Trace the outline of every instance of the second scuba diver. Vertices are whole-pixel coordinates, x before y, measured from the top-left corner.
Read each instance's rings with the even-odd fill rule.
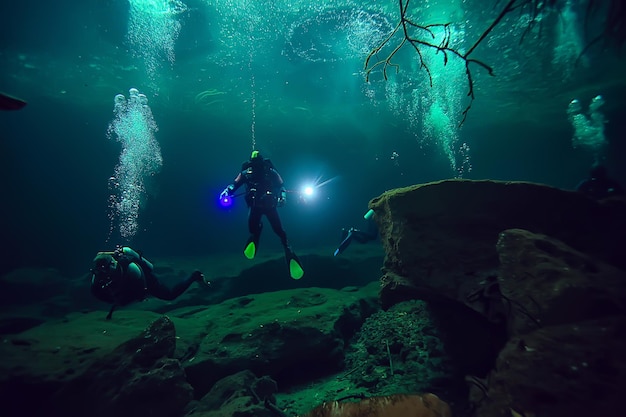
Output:
[[[599,200],[624,194],[624,191],[621,185],[616,181],[610,178],[608,175],[605,167],[599,164],[594,164],[591,170],[588,178],[580,182],[576,187],[577,191],[582,193],[594,199]]]
[[[94,296],[100,300],[112,304],[106,319],[110,320],[116,307],[128,305],[133,302],[142,301],[150,295],[160,299],[171,301],[183,294],[194,281],[205,287],[211,284],[205,280],[204,274],[196,269],[189,277],[170,288],[161,283],[154,273],[152,263],[129,247],[119,247],[114,251],[98,252],[94,260],[94,266],[92,270],[91,291]]]
[[[363,230],[352,227],[348,229],[342,228],[341,243],[335,251],[334,256],[338,255],[345,251],[352,241],[355,240],[360,243],[366,243],[376,239],[378,235],[377,227],[373,219],[374,212],[371,208],[363,217],[367,224],[366,226],[367,230]]]
[[[274,232],[280,239],[284,249],[290,276],[294,279],[300,279],[304,274],[300,261],[288,244],[287,236],[282,226],[277,207],[284,205],[286,198],[286,193],[283,180],[269,159],[264,158],[258,150],[254,150],[249,160],[243,163],[241,170],[233,182],[224,189],[220,196],[221,199],[234,195],[238,188],[245,184],[245,200],[249,209],[248,220],[248,227],[250,235],[244,249],[244,255],[249,259],[253,259],[256,254],[263,225],[262,216],[267,218]]]

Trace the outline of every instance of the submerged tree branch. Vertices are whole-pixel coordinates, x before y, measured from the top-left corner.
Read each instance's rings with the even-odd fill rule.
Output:
[[[369,82],[372,71],[381,66],[384,80],[388,80],[388,68],[392,67],[399,73],[399,65],[391,61],[394,57],[407,43],[411,45],[417,54],[420,64],[420,69],[424,70],[428,76],[431,88],[433,84],[432,74],[425,60],[423,54],[425,49],[433,49],[443,54],[444,66],[448,61],[448,56],[453,55],[463,60],[468,84],[468,91],[469,103],[462,113],[463,117],[459,125],[464,123],[475,98],[474,89],[474,79],[472,75],[470,64],[476,64],[486,70],[489,75],[494,76],[493,68],[485,62],[471,57],[476,48],[487,38],[495,27],[500,24],[505,16],[515,10],[522,9],[527,10],[529,18],[526,29],[521,37],[521,42],[541,19],[544,10],[556,8],[558,0],[508,0],[492,23],[482,33],[474,44],[463,54],[459,49],[450,46],[452,35],[450,28],[451,23],[422,25],[411,20],[407,16],[410,0],[398,0],[400,19],[390,34],[376,47],[368,54],[364,64],[366,82]],[[626,0],[588,0],[587,17],[598,12],[602,3],[608,3],[607,13],[604,25],[606,30],[589,42],[583,52],[602,39],[615,41],[620,49],[626,41]],[[372,64],[372,59],[378,55],[393,39],[402,28],[403,37],[386,57],[377,61]],[[433,42],[436,37],[434,28],[443,28],[444,32],[442,41],[437,44]],[[496,7],[501,2],[497,0]]]
[[[369,53],[365,61],[365,70],[366,82],[369,82],[370,75],[375,68],[382,67],[383,79],[388,80],[387,69],[393,66],[398,73],[399,65],[391,62],[395,55],[406,43],[410,44],[417,54],[420,62],[420,68],[427,73],[431,88],[433,84],[431,71],[424,59],[423,48],[435,49],[437,53],[442,52],[444,65],[448,64],[449,55],[453,55],[463,60],[465,64],[465,70],[468,82],[468,95],[471,101],[463,112],[462,125],[475,97],[474,92],[474,84],[470,64],[477,64],[486,70],[490,75],[494,76],[492,67],[479,60],[468,57],[474,50],[488,35],[491,31],[510,10],[511,5],[517,0],[510,0],[498,17],[465,54],[450,45],[452,34],[450,28],[450,23],[422,25],[414,22],[407,17],[407,11],[411,0],[397,0],[400,12],[400,20],[390,34],[375,48]],[[389,43],[401,28],[404,36],[386,58],[379,60],[370,65],[371,60]],[[443,38],[440,43],[434,43],[436,36],[433,29],[443,29]],[[412,32],[418,32],[414,36]]]

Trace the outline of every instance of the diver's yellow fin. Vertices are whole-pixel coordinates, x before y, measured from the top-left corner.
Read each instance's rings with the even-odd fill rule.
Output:
[[[302,267],[296,259],[292,258],[289,262],[289,270],[291,278],[295,279],[296,280],[301,279],[304,274],[303,268]]]
[[[254,242],[249,242],[245,249],[244,250],[244,254],[246,257],[246,258],[251,260],[252,259],[255,257],[256,250],[256,246]]]

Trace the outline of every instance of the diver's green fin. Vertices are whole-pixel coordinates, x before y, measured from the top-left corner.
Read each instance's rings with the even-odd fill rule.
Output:
[[[293,252],[289,246],[285,246],[285,256],[288,264],[290,277],[296,280],[300,279],[304,275],[304,271],[300,262],[298,258],[294,252]]]
[[[244,254],[249,260],[254,259],[256,251],[256,246],[254,242],[252,241],[248,243],[244,250]]]
[[[295,279],[296,280],[300,279],[304,275],[304,271],[298,260],[297,260],[293,258],[289,260],[289,269],[291,278]]]

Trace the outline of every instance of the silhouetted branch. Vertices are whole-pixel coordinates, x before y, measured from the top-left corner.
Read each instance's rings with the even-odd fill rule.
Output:
[[[474,91],[474,81],[471,70],[470,64],[476,64],[487,71],[489,75],[494,76],[492,67],[482,61],[469,57],[475,50],[489,35],[505,16],[515,10],[522,10],[528,13],[528,24],[521,37],[520,42],[534,28],[537,23],[541,24],[543,11],[557,8],[558,0],[508,0],[495,19],[472,46],[464,54],[456,48],[450,46],[451,36],[450,23],[422,25],[410,20],[407,16],[410,0],[398,0],[400,16],[399,21],[390,34],[375,48],[367,56],[364,67],[367,83],[374,68],[382,67],[383,79],[388,80],[387,69],[392,66],[399,73],[399,65],[391,62],[395,55],[405,44],[409,43],[417,53],[420,63],[420,69],[424,69],[428,76],[431,88],[433,82],[431,72],[424,59],[423,48],[430,48],[442,53],[445,66],[447,63],[449,54],[456,56],[464,61],[468,87],[469,103],[463,112],[461,126],[464,122],[475,98]],[[589,0],[587,11],[587,17],[599,12],[602,5],[607,4],[606,15],[604,23],[604,31],[589,42],[583,51],[581,55],[585,53],[589,48],[603,39],[614,41],[620,49],[626,42],[626,0]],[[386,58],[377,61],[370,65],[371,61],[384,47],[388,45],[401,28],[404,36]],[[422,38],[436,39],[433,28],[443,28],[444,32],[442,40],[438,45]],[[496,1],[494,8],[499,5],[501,1]]]
[[[400,19],[398,23],[389,35],[375,48],[369,53],[365,61],[365,70],[366,82],[368,82],[372,71],[378,67],[382,66],[383,78],[388,81],[387,67],[394,67],[397,74],[400,65],[392,63],[392,59],[399,50],[408,42],[416,52],[420,61],[420,69],[424,69],[428,76],[430,87],[433,83],[431,71],[424,59],[422,48],[430,48],[435,49],[437,53],[442,52],[444,65],[448,64],[449,54],[454,55],[464,61],[466,74],[468,82],[468,95],[471,101],[463,112],[463,118],[460,124],[463,124],[474,99],[474,87],[470,64],[477,64],[486,70],[493,76],[493,69],[484,62],[468,57],[474,50],[488,35],[491,31],[510,10],[515,0],[510,0],[497,18],[466,53],[462,53],[457,49],[450,46],[451,36],[450,23],[421,25],[410,20],[406,14],[411,0],[398,0]],[[379,60],[370,66],[371,59],[379,53],[391,40],[401,28],[404,35],[402,39],[385,59]],[[410,32],[414,31],[433,40],[437,37],[432,29],[443,28],[443,38],[439,44],[424,40],[419,36],[413,36]]]

